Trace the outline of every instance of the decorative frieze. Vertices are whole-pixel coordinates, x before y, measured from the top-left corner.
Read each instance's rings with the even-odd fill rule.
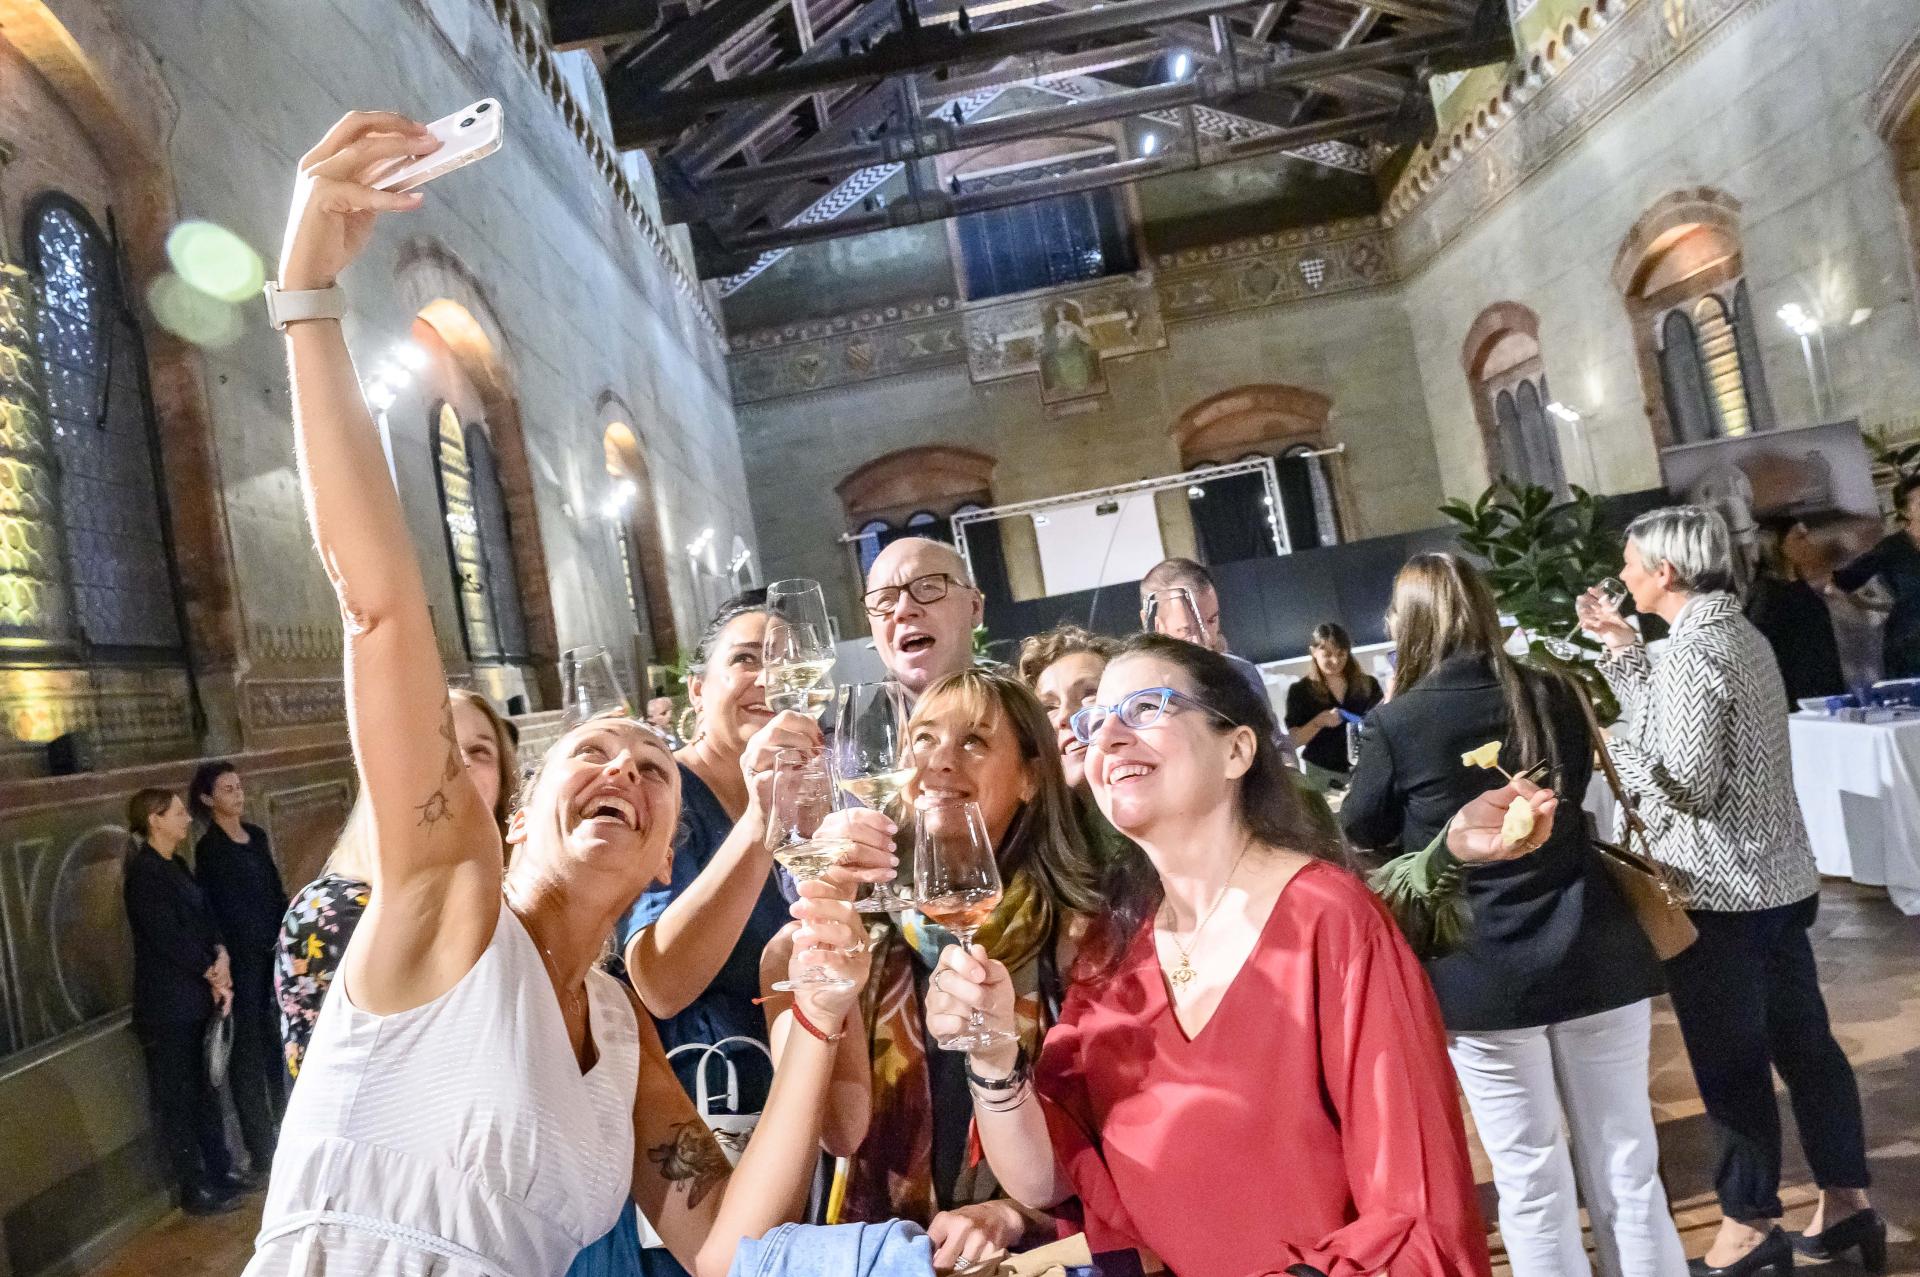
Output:
[[[1160,308],[1169,324],[1388,285],[1397,278],[1387,238],[1379,223],[1369,217],[1302,230],[1276,232],[1161,256],[1156,261]]]
[[[285,728],[344,722],[345,717],[344,682],[339,678],[249,678],[244,685],[244,714],[249,726],[264,729]]]

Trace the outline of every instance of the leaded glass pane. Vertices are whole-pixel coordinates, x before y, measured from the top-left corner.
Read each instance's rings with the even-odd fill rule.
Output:
[[[472,477],[462,423],[452,406],[442,403],[436,411],[435,434],[436,459],[454,583],[466,637],[469,659],[476,662],[497,662],[502,655],[486,591],[486,565],[474,506]]]
[[[483,579],[503,659],[514,661],[530,660],[527,629],[513,554],[503,490],[494,453],[485,430],[470,426],[466,433],[467,454],[472,477],[473,501],[485,571]]]
[[[33,240],[41,296],[36,318],[36,341],[43,368],[46,406],[60,468],[60,505],[76,615],[86,640],[98,646],[178,649],[181,645],[166,548],[136,330],[117,302],[112,250],[96,227],[70,206],[57,202],[44,206],[33,221]]]

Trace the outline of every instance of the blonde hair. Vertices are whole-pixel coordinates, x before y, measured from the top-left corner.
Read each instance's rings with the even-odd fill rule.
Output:
[[[503,837],[518,786],[517,741],[506,721],[484,696],[465,688],[448,688],[449,705],[463,703],[478,709],[488,721],[495,740],[499,784],[493,810],[495,821]],[[323,872],[360,881],[370,881],[372,864],[371,849],[373,830],[371,806],[362,785],[324,866]]]

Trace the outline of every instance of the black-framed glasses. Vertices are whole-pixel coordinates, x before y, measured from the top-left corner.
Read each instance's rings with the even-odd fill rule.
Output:
[[[1074,713],[1070,721],[1076,740],[1089,745],[1109,715],[1117,715],[1124,726],[1134,731],[1154,726],[1172,703],[1177,703],[1207,713],[1229,727],[1241,726],[1219,710],[1174,688],[1161,686],[1140,689],[1129,694],[1113,706],[1089,705]]]
[[[866,592],[863,596],[863,608],[870,617],[882,617],[894,610],[903,591],[915,602],[922,605],[928,605],[944,599],[952,587],[967,589],[974,588],[946,572],[937,572],[915,578],[903,584],[880,587]]]

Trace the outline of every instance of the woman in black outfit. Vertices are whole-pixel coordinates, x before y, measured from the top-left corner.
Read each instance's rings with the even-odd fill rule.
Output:
[[[191,870],[176,855],[192,828],[186,805],[171,790],[140,789],[128,803],[128,825],[137,843],[125,867],[123,897],[134,941],[133,1026],[145,1054],[153,1112],[180,1191],[182,1208],[193,1215],[233,1210],[239,1200],[218,1096],[206,1072],[204,1044],[209,1022],[230,1009],[232,998],[225,952],[211,911]]]
[[[1308,674],[1288,688],[1284,721],[1307,766],[1307,775],[1321,784],[1345,782],[1352,768],[1347,749],[1346,713],[1362,718],[1385,698],[1379,683],[1363,671],[1354,657],[1349,633],[1337,623],[1328,622],[1315,627],[1310,644],[1311,664]]]
[[[1909,475],[1901,479],[1893,491],[1894,504],[1905,527],[1888,535],[1867,553],[1835,570],[1832,582],[1847,593],[1857,592],[1877,577],[1892,596],[1892,606],[1886,622],[1883,639],[1884,675],[1888,679],[1920,677],[1920,475]]]
[[[1663,990],[1661,970],[1651,945],[1605,871],[1581,820],[1566,820],[1531,856],[1467,868],[1464,885],[1474,928],[1464,949],[1426,962],[1449,1035],[1449,1052],[1493,1166],[1503,1236],[1516,1277],[1588,1272],[1578,1211],[1584,1196],[1605,1270],[1623,1277],[1679,1277],[1686,1263],[1658,1173],[1658,1150],[1647,1087],[1652,997]],[[1520,667],[1505,654],[1497,607],[1484,580],[1470,564],[1453,554],[1422,554],[1409,561],[1396,580],[1388,622],[1399,651],[1394,696],[1369,715],[1341,816],[1348,838],[1362,847],[1426,848],[1464,804],[1507,783],[1499,771],[1465,763],[1463,753],[1500,741],[1499,764],[1514,775],[1545,761],[1547,783],[1566,801],[1586,793],[1594,752],[1578,692],[1562,677]]]
[[[249,1188],[264,1188],[287,1098],[274,987],[274,959],[281,918],[289,902],[264,829],[244,821],[245,793],[241,775],[229,761],[210,761],[199,766],[188,789],[191,806],[209,824],[196,847],[195,870],[228,950],[233,984],[234,1039],[228,1082],[251,1163],[245,1182]]]
[[[1762,522],[1756,540],[1757,559],[1745,602],[1745,614],[1774,652],[1783,679],[1790,711],[1801,699],[1841,694],[1847,689],[1831,614],[1825,601],[1794,569],[1784,548],[1792,523]]]

